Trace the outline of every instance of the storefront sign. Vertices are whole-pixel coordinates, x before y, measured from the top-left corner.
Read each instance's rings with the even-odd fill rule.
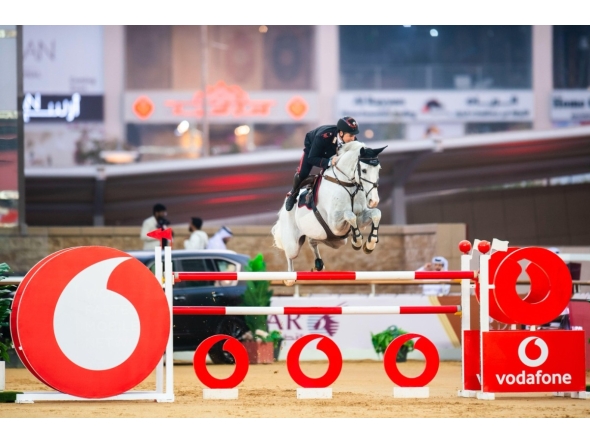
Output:
[[[554,91],[551,96],[551,119],[554,121],[562,121],[573,122],[590,121],[590,91],[584,90],[561,90],[557,91]]]
[[[24,90],[50,94],[70,94],[75,93],[91,95],[104,93],[103,78],[103,26],[74,26],[70,25],[62,26],[34,26],[24,25],[23,30],[23,46]]]
[[[22,104],[23,114],[23,119],[25,123],[34,122],[43,122],[47,123],[56,122],[68,123],[82,121],[103,121],[103,96],[83,96],[76,92],[70,96],[56,95],[44,95],[38,93],[26,93]]]
[[[259,91],[247,92],[237,85],[228,85],[221,81],[207,88],[207,117],[213,123],[238,123],[242,122],[279,123],[314,122],[318,117],[317,93],[305,91]],[[202,91],[130,91],[125,94],[125,121],[129,123],[170,123],[177,124],[183,120],[200,120],[204,116]]]
[[[339,93],[337,97],[336,115],[352,115],[360,121],[375,123],[448,122],[492,122],[515,121],[532,121],[534,104],[532,91],[514,90],[515,91],[503,90],[499,91],[421,91],[417,92],[401,91],[348,91]]]

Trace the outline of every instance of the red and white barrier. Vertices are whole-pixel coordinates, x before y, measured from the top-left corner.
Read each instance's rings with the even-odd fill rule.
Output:
[[[453,314],[461,312],[461,306],[354,306],[320,307],[243,307],[239,306],[235,307],[203,306],[178,306],[173,308],[173,314],[178,315],[342,315],[395,314]]]
[[[324,272],[175,272],[174,275],[175,282],[188,281],[205,281],[216,280],[239,281],[263,281],[280,280],[309,281],[332,280],[355,281],[390,280],[424,280],[467,279],[475,280],[476,276],[476,272],[472,271],[441,271],[437,272],[419,271],[390,271],[368,272],[340,271],[335,271],[329,272]]]
[[[162,268],[160,246],[155,249],[156,260],[155,277],[126,253],[104,247],[77,247],[54,253],[37,264],[24,278],[15,297],[11,315],[11,329],[19,357],[32,373],[56,391],[18,394],[16,402],[32,402],[36,400],[129,400],[150,399],[162,402],[173,402],[172,315],[291,315],[436,314],[462,313],[462,389],[459,396],[476,396],[480,399],[494,399],[494,393],[524,393],[550,391],[588,399],[590,394],[585,392],[584,331],[537,331],[535,327],[550,321],[561,312],[569,300],[571,277],[563,261],[554,253],[535,247],[510,249],[501,241],[491,245],[485,241],[475,245],[479,252],[479,272],[471,271],[471,243],[464,241],[459,244],[462,252],[461,271],[435,272],[301,272],[173,273],[170,247],[165,247],[164,264]],[[172,289],[175,281],[197,280],[356,280],[423,280],[461,279],[462,298],[460,306],[373,306],[303,307],[172,307]],[[480,330],[470,330],[470,283],[474,280],[480,302]],[[525,269],[531,280],[531,290],[523,300],[515,291],[523,260],[528,263]],[[530,325],[530,330],[510,331],[489,331],[490,317],[501,322]],[[143,392],[130,390],[153,371],[156,365],[156,391]],[[97,337],[95,327],[100,327],[108,334],[118,334],[117,338],[103,338],[90,351],[85,345]],[[337,345],[324,336],[316,348],[337,351]],[[412,388],[428,382],[396,382],[401,388]],[[423,380],[432,380],[438,367],[431,364]],[[298,339],[299,351],[316,335],[308,335]],[[423,337],[416,343],[425,348],[429,340]],[[97,352],[101,347],[111,347],[108,354]],[[322,387],[319,382],[310,381],[311,387]],[[135,282],[127,276],[143,276]],[[162,356],[165,352],[165,375]],[[241,348],[239,341],[230,338]]]

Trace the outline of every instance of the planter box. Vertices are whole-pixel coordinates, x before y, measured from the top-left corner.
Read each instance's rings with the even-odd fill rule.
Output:
[[[244,341],[243,343],[248,353],[249,361],[250,364],[270,364],[274,362],[274,346],[273,342],[263,342],[259,343],[255,341]]]

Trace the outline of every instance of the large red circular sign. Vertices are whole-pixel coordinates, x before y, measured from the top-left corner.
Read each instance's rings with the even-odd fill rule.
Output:
[[[64,393],[85,398],[103,398],[120,394],[138,385],[152,372],[163,355],[170,332],[170,312],[166,298],[158,281],[145,265],[126,253],[108,247],[78,247],[57,252],[38,263],[27,275],[19,287],[11,319],[11,331],[16,334],[19,351],[27,368],[41,380],[54,389]]]
[[[440,362],[438,352],[434,344],[427,338],[421,335],[413,333],[406,333],[395,338],[388,346],[384,354],[384,367],[387,374],[391,381],[401,387],[423,387],[430,383],[437,374]],[[400,372],[396,360],[398,352],[405,342],[416,338],[414,348],[422,352],[425,359],[426,365],[421,375],[413,378],[407,377]]]
[[[525,252],[525,257],[520,257],[520,259],[526,259],[531,262],[524,268],[530,279],[530,288],[528,294],[521,299],[528,304],[535,304],[544,300],[548,297],[551,290],[551,285],[549,276],[544,269],[549,266],[552,274],[551,266],[546,261],[546,255],[540,258],[528,247]],[[516,283],[521,272],[520,266],[512,261],[515,265],[510,267],[510,272],[507,268],[502,270],[500,281],[502,290],[498,292],[498,287],[490,291],[489,306],[489,316],[499,322],[510,324],[521,322],[509,317],[500,306],[500,301],[506,299],[503,295],[503,290],[509,286],[513,287],[513,294],[516,290]],[[489,282],[493,284],[497,283],[498,269],[506,258],[516,252],[523,249],[516,247],[509,247],[507,251],[497,251],[492,254],[489,261]],[[480,289],[479,282],[476,282],[475,292],[478,302],[480,298]],[[537,250],[549,251],[544,249],[540,249],[533,247]]]
[[[226,335],[218,334],[210,337],[203,341],[196,349],[193,361],[193,368],[198,379],[207,387],[213,389],[230,389],[235,387],[242,382],[247,374],[249,367],[249,360],[247,351],[243,344],[233,337]],[[222,348],[233,355],[235,362],[235,368],[233,373],[228,377],[224,379],[219,379],[211,375],[207,369],[206,364],[206,358],[208,353],[212,346],[222,340],[226,340]]]
[[[304,388],[325,388],[332,384],[338,377],[342,368],[342,355],[336,343],[331,339],[323,335],[317,334],[308,334],[298,339],[291,347],[287,355],[287,368],[290,375],[294,382]],[[316,348],[327,355],[329,363],[328,368],[325,374],[318,378],[311,378],[304,374],[300,366],[300,356],[304,347],[312,341],[320,338]]]
[[[506,316],[514,322],[530,325],[542,325],[555,319],[567,306],[571,297],[572,281],[570,272],[566,264],[559,256],[545,248],[535,247],[526,247],[513,252],[506,256],[499,265],[493,280],[495,298],[498,306]],[[531,290],[527,298],[521,299],[516,291],[515,285],[522,269],[519,262],[523,260],[530,261],[527,271],[531,280]]]

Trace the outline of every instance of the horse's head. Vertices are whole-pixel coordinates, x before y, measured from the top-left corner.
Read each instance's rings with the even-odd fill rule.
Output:
[[[356,182],[364,188],[368,203],[368,208],[376,208],[379,202],[378,187],[380,165],[378,156],[386,147],[375,149],[366,147],[365,144],[358,141],[353,141],[345,144],[341,148],[341,154],[342,158],[338,162],[337,166],[342,170],[347,169],[350,173],[349,177],[353,177]]]

